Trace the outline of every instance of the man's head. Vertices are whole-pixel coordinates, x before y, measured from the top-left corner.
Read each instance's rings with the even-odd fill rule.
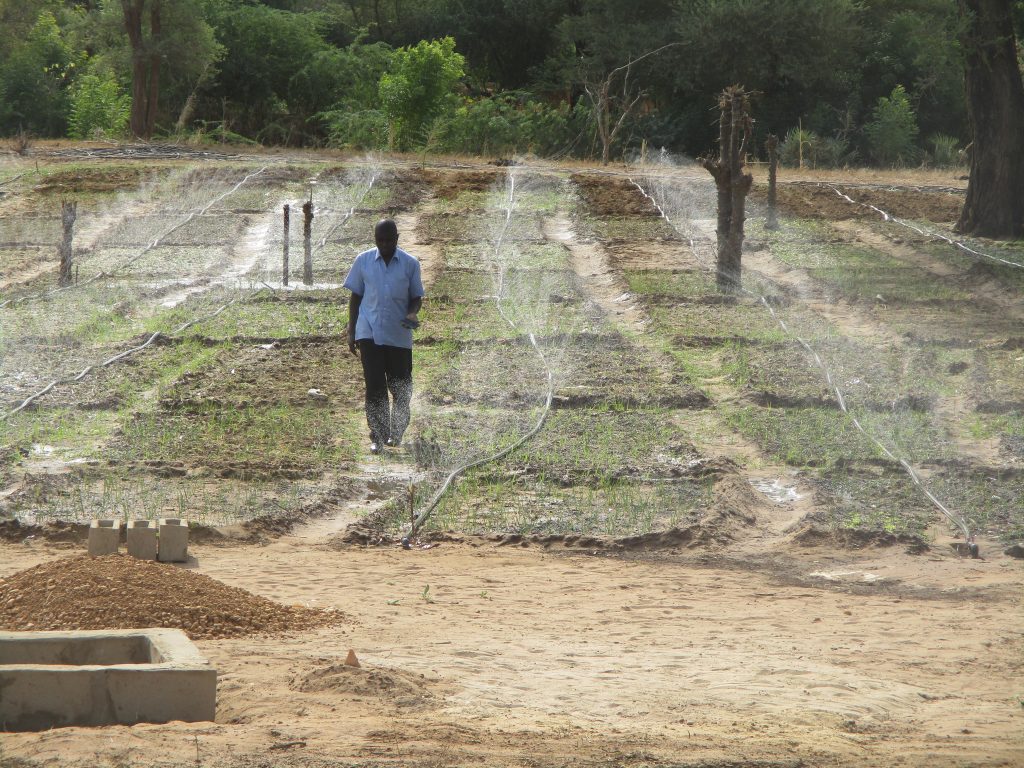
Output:
[[[396,223],[391,219],[383,219],[376,224],[374,231],[375,243],[379,253],[383,258],[388,259],[393,256],[397,248],[398,238],[398,231]]]

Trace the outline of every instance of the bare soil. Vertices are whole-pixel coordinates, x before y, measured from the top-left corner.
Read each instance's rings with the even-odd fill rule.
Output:
[[[262,548],[193,546],[198,568],[212,578],[281,603],[336,609],[354,618],[334,627],[261,637],[196,641],[219,670],[217,722],[4,734],[4,756],[34,765],[195,765],[229,766],[354,764],[543,766],[578,765],[721,765],[938,766],[971,765],[1012,766],[1023,760],[1021,697],[1021,570],[1002,561],[910,556],[886,548],[853,555],[815,547],[780,552],[752,567],[720,558],[611,558],[448,541],[410,552],[391,548],[327,548],[288,538]],[[50,545],[2,544],[0,574],[65,555]],[[349,649],[355,649],[361,668],[342,668]],[[185,602],[181,593],[156,591],[155,596]]]

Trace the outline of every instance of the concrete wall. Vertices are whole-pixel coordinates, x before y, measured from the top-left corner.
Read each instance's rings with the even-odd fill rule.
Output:
[[[0,632],[0,730],[40,730],[64,726],[127,724],[140,722],[197,721],[214,720],[216,702],[216,671],[181,631],[174,629],[148,629],[140,630],[61,632]],[[135,653],[141,644],[149,644],[150,663],[80,664],[5,663],[3,659],[100,659]],[[76,650],[74,646],[92,646],[92,651]]]

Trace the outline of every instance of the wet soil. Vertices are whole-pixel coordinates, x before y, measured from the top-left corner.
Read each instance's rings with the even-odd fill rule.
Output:
[[[873,205],[894,216],[912,220],[926,220],[939,223],[952,223],[958,219],[963,206],[963,195],[957,192],[927,191],[916,189],[896,189],[881,187],[844,187],[840,184],[834,184],[838,189],[856,201]],[[855,205],[843,199],[825,184],[795,183],[780,183],[777,189],[777,204],[779,211],[792,216],[832,220],[865,219],[880,219],[879,213],[866,207]],[[751,199],[763,205],[766,201],[767,185],[755,183],[750,194]]]

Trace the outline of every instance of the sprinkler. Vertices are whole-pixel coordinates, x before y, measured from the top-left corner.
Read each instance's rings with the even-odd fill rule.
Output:
[[[531,345],[539,357],[546,373],[547,387],[545,402],[540,416],[534,427],[513,444],[494,454],[465,463],[452,471],[421,513],[412,519],[409,533],[401,539],[401,544],[404,549],[410,549],[412,538],[437,506],[455,478],[469,470],[498,460],[508,455],[523,445],[540,431],[550,411],[554,393],[554,377],[547,359],[540,347],[533,332],[527,334]],[[510,168],[508,201],[503,226],[494,244],[493,252],[496,260],[511,224],[513,210],[515,203],[515,172]],[[498,283],[493,297],[499,314],[514,331],[520,330],[515,322],[505,311],[501,302],[504,285],[504,270],[499,270]],[[410,513],[412,513],[412,498],[410,498]]]

